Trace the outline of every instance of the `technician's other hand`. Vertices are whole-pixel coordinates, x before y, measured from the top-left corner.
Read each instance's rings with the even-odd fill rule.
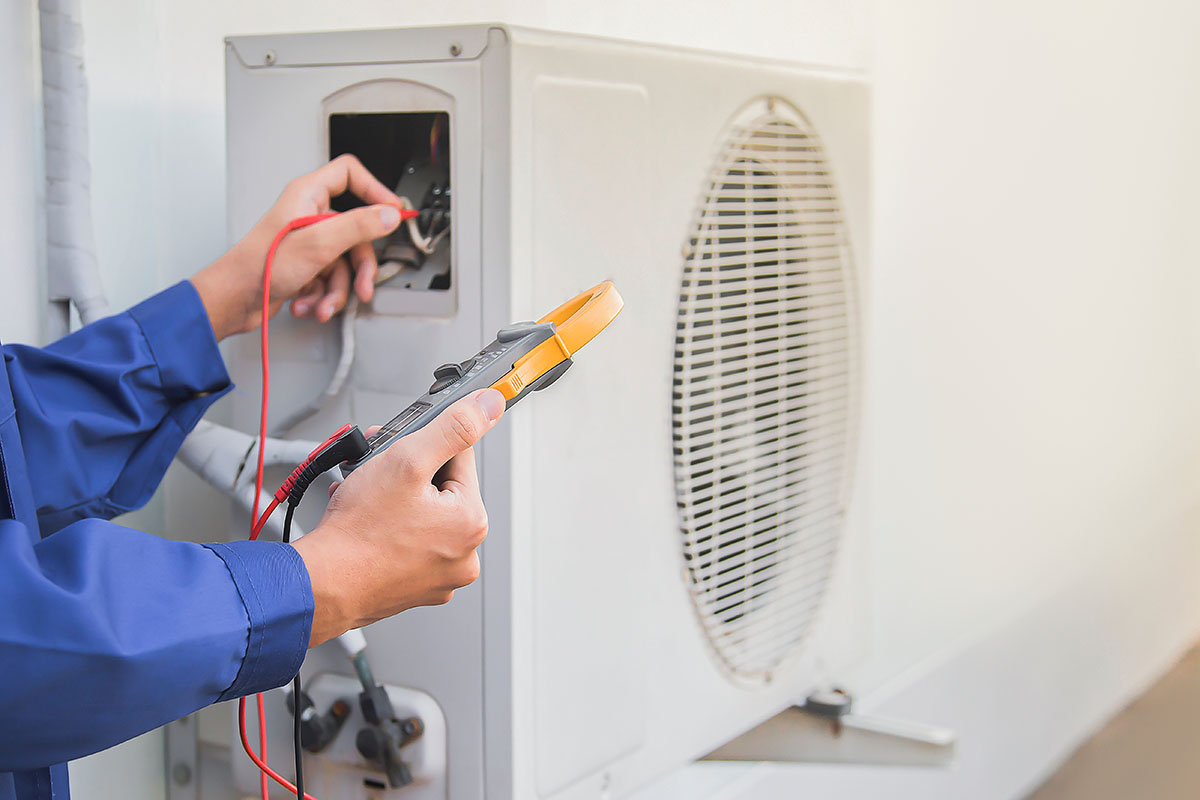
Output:
[[[316,602],[310,645],[315,646],[342,633],[417,606],[448,603],[456,589],[474,582],[481,568],[476,550],[487,534],[487,519],[479,489],[473,446],[498,421],[506,405],[501,393],[487,388],[459,400],[421,430],[408,435],[353,472],[334,493],[317,528],[294,544],[309,572]]]
[[[399,198],[367,171],[354,155],[342,155],[315,171],[289,182],[274,205],[233,249],[191,279],[204,303],[218,339],[258,327],[261,318],[262,278],[267,250],[275,236],[291,219],[331,211],[331,199],[348,191],[370,204],[287,234],[277,250],[271,275],[271,315],[275,314],[284,302],[294,298],[293,313],[299,317],[313,317],[325,323],[346,304],[351,285],[364,303],[372,299],[377,263],[371,242],[392,232],[399,226]]]

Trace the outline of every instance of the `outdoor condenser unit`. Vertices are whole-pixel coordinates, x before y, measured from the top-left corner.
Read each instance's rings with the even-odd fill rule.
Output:
[[[449,230],[436,254],[421,259],[396,238],[388,279],[355,322],[356,357],[346,388],[296,430],[317,440],[344,422],[383,423],[428,388],[434,365],[463,360],[512,321],[535,319],[582,289],[611,278],[625,298],[625,310],[552,389],[516,406],[479,447],[481,479],[490,519],[481,579],[442,607],[417,609],[365,629],[372,667],[401,712],[422,717],[425,733],[405,754],[413,783],[397,789],[354,747],[357,709],[333,746],[307,757],[308,788],[323,798],[618,798],[705,754],[842,676],[865,642],[862,498],[854,480],[860,397],[861,289],[868,260],[868,88],[860,75],[761,60],[483,24],[471,26],[229,38],[227,45],[229,235],[241,237],[291,179],[344,152],[354,153],[387,184],[439,201]],[[274,323],[272,417],[279,420],[321,393],[340,356],[339,327],[280,317]],[[310,654],[303,674],[318,706],[357,692],[346,656],[332,643]],[[257,426],[258,343],[245,336],[230,355],[231,369],[247,393],[235,401],[234,420],[246,431]],[[290,719],[281,692],[268,696],[272,764],[290,773]],[[315,488],[297,519],[310,530],[323,506]],[[254,792],[255,772],[238,753],[238,784]]]

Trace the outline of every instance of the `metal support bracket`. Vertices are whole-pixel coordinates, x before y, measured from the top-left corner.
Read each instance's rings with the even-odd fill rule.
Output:
[[[195,716],[186,716],[167,725],[164,730],[166,766],[166,800],[198,800],[199,762],[198,724]]]
[[[164,727],[165,741],[166,790],[164,796],[168,800],[228,800],[238,795],[232,784],[231,752],[228,746],[211,743],[201,739],[199,735],[199,716],[194,714],[175,721]]]
[[[705,756],[702,760],[810,763],[836,763],[893,766],[948,767],[954,758],[957,735],[950,729],[906,721],[851,713],[852,697],[839,690],[812,695],[804,705],[791,707]]]

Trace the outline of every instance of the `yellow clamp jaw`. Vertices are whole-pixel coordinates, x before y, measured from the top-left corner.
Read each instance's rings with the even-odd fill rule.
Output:
[[[539,324],[549,322],[555,324],[555,334],[518,359],[511,370],[492,385],[510,402],[532,383],[565,361],[608,326],[623,308],[623,300],[611,281],[606,281],[571,299],[539,320]]]

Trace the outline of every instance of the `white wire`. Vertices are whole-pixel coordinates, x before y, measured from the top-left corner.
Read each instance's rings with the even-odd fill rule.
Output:
[[[272,435],[281,438],[286,436],[297,426],[317,413],[326,401],[335,398],[342,390],[347,380],[356,357],[356,324],[359,308],[357,295],[351,294],[342,313],[340,329],[341,339],[341,350],[338,362],[328,384],[324,390],[305,405],[293,411],[274,427]]]
[[[441,241],[444,238],[449,234],[450,230],[449,224],[444,229],[434,236],[430,241],[430,253],[434,252]]]
[[[427,237],[422,235],[417,225],[416,218],[410,218],[407,222],[407,231],[414,246],[426,255],[432,255],[441,239],[448,232],[449,226],[435,236]],[[402,207],[409,210],[417,210],[408,198],[402,196],[400,199]]]
[[[325,391],[326,397],[334,397],[341,391],[347,380],[356,356],[356,323],[359,310],[359,299],[352,293],[343,312],[340,329],[342,348],[338,363],[328,386]]]

